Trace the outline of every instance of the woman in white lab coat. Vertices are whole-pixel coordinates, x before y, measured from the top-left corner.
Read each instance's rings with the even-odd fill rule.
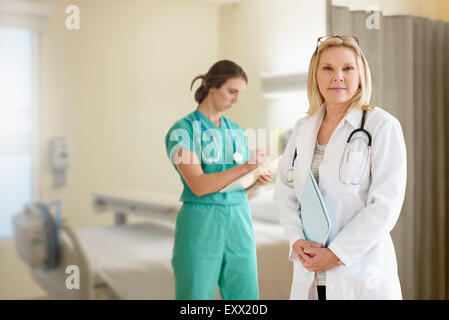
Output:
[[[394,247],[390,234],[398,219],[404,199],[406,180],[406,151],[401,125],[397,119],[382,109],[369,105],[371,90],[371,80],[370,69],[355,37],[320,37],[310,63],[308,81],[309,110],[307,116],[297,121],[281,161],[276,182],[275,196],[280,208],[280,221],[289,237],[290,245],[289,259],[295,263],[290,299],[402,299]],[[317,181],[330,218],[331,228],[328,239],[324,245],[306,240],[300,217],[301,194],[310,169]],[[358,130],[348,139],[352,132],[361,128],[366,131]]]

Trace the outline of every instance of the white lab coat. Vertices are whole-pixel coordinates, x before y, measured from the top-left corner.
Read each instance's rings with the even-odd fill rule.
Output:
[[[332,226],[327,247],[345,264],[326,271],[326,298],[330,300],[337,299],[402,299],[402,295],[397,270],[397,265],[394,247],[390,234],[398,219],[404,199],[406,182],[406,149],[400,122],[390,114],[377,107],[366,113],[365,129],[372,135],[371,159],[359,185],[343,185],[339,179],[339,166],[347,139],[352,131],[361,127],[362,110],[356,109],[350,110],[336,128],[329,141],[319,171],[319,186],[329,214]],[[291,292],[291,299],[317,299],[315,273],[310,278],[305,275],[305,270],[292,248],[293,243],[304,238],[302,227],[298,214],[302,191],[313,158],[317,135],[323,119],[325,109],[324,105],[315,114],[298,120],[283,155],[276,180],[274,197],[280,207],[280,222],[290,240],[290,251],[289,258],[295,264]],[[286,180],[287,169],[291,169],[295,147],[298,153],[295,162],[294,182],[291,186]]]

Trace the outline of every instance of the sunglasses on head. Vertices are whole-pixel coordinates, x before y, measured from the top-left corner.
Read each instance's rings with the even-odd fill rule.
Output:
[[[315,52],[317,51],[320,44],[323,43],[328,40],[336,38],[340,39],[343,41],[350,40],[354,40],[358,43],[356,44],[359,45],[359,41],[357,37],[353,36],[341,36],[338,35],[334,36],[323,36],[318,38]]]

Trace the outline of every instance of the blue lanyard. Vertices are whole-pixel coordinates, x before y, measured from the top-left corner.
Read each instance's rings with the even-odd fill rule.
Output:
[[[204,131],[208,130],[202,122],[199,116],[199,112],[197,108],[194,113],[195,116],[198,121],[200,122],[201,126],[201,133]],[[236,146],[234,137],[231,132],[231,137],[232,135],[233,149],[233,154],[237,153],[236,152]],[[228,129],[231,131],[230,127],[228,122],[226,118],[224,116],[222,117],[224,121],[227,128]]]

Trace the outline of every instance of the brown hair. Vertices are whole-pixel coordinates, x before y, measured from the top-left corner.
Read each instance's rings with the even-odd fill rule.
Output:
[[[206,74],[202,74],[195,77],[191,83],[191,89],[192,89],[194,82],[199,79],[203,79],[202,80],[201,84],[196,91],[194,96],[196,101],[200,104],[208,94],[210,88],[220,88],[228,79],[233,78],[242,78],[248,84],[248,79],[246,74],[244,70],[238,65],[234,62],[229,60],[222,60],[215,63],[209,70]]]

